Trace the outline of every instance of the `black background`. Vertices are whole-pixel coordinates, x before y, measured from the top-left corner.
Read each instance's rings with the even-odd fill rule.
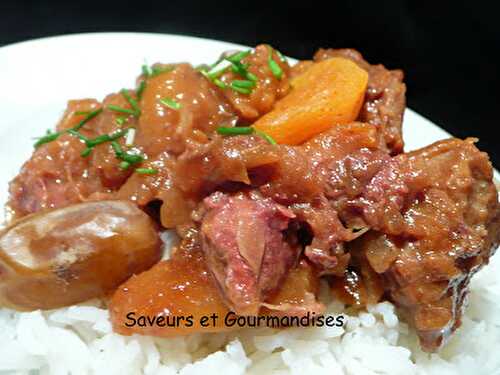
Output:
[[[84,32],[107,31],[140,31],[185,34],[253,45],[262,42],[268,42],[290,56],[303,59],[309,58],[318,47],[352,47],[360,50],[371,63],[383,62],[388,68],[402,68],[406,74],[409,106],[458,137],[475,136],[480,138],[479,148],[489,152],[496,166],[500,167],[500,150],[497,145],[500,125],[497,114],[500,106],[498,61],[500,49],[500,31],[497,7],[492,7],[495,2],[477,1],[351,1],[347,0],[322,2],[302,1],[296,3],[275,1],[263,2],[225,1],[197,2],[185,0],[158,0],[147,2],[98,2],[46,1],[0,0],[0,45],[46,36]]]

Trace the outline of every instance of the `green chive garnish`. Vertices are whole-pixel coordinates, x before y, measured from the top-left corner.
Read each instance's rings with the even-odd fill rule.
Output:
[[[222,89],[226,89],[227,88],[227,84],[220,80],[216,78],[216,79],[213,80],[213,82],[214,84]]]
[[[144,161],[144,157],[140,155],[133,154],[125,152],[123,150],[119,143],[115,141],[111,141],[111,145],[115,153],[115,156],[119,159],[128,163],[131,165],[140,163]]]
[[[143,65],[142,66],[142,72],[145,77],[149,77],[153,74],[152,73],[150,66],[146,64],[145,64]]]
[[[134,170],[136,171],[134,172],[141,174],[149,175],[153,175],[158,173],[158,170],[151,168],[138,168]]]
[[[115,119],[115,120],[117,124],[121,126],[122,125],[127,121],[127,116],[120,116]]]
[[[89,140],[86,142],[88,147],[94,147],[100,144],[117,140],[118,139],[125,135],[128,131],[128,129],[124,129],[124,130],[119,131],[112,134],[107,134],[101,135],[93,139]]]
[[[72,128],[65,131],[50,133],[50,129],[45,136],[41,137],[35,142],[34,147],[37,148],[44,144],[51,142],[58,139],[60,135],[65,134],[63,133],[77,132],[89,121],[96,116],[102,112],[102,108],[98,109],[87,113],[86,117],[80,121],[77,125]]]
[[[119,168],[123,170],[127,170],[130,166],[130,163],[126,162],[127,161],[122,161],[121,163],[120,161]]]
[[[253,134],[254,132],[254,128],[252,127],[222,127],[222,126],[217,128],[217,132],[218,134],[230,136],[235,135],[246,135]]]
[[[127,90],[123,89],[121,91],[122,95],[126,98],[127,102],[129,103],[132,108],[134,112],[136,117],[140,115],[141,112],[138,104],[136,100],[130,96],[130,95]]]
[[[102,112],[102,108],[100,108],[93,111],[92,111],[74,127],[71,129],[77,131],[81,129],[85,124],[98,115]]]
[[[243,64],[239,62],[231,62],[232,64],[231,68],[233,72],[234,73],[246,78],[247,72],[248,74],[247,68],[248,70],[248,65]]]
[[[249,64],[243,64],[240,62],[236,62],[228,60],[232,63],[231,70],[232,68],[233,73],[237,74],[248,80],[255,82],[257,82],[258,78],[252,73],[248,71]]]
[[[140,155],[132,154],[128,153],[124,153],[119,157],[123,160],[129,163],[130,164],[136,164],[140,163],[144,161],[144,157]]]
[[[113,141],[112,140],[111,145],[116,155],[122,154],[123,152],[123,151],[119,143],[115,141]]]
[[[272,145],[276,145],[277,143],[272,137],[260,131],[256,130],[252,127],[245,126],[235,127],[221,127],[223,126],[217,128],[217,133],[225,136],[246,135],[255,134],[259,136],[265,140]]]
[[[275,78],[279,80],[281,80],[283,73],[283,71],[279,65],[273,58],[273,51],[272,47],[268,47],[269,52],[268,63],[270,69]]]
[[[57,139],[58,139],[61,134],[60,132],[55,132],[53,133],[49,130],[46,135],[41,137],[35,142],[34,147],[37,148],[44,144],[49,143]]]
[[[239,87],[239,86],[232,84],[235,82],[231,82],[230,86],[234,91],[244,94],[248,95],[253,91],[249,88]]]
[[[140,83],[138,88],[136,92],[136,95],[139,100],[141,99],[145,88],[146,88],[146,80],[142,80]]]
[[[211,72],[212,71],[207,72],[207,76],[211,79],[215,79],[221,76],[228,68],[229,67],[225,67],[218,70]]]
[[[226,59],[231,62],[239,62],[244,58],[248,56],[251,52],[251,50],[247,50],[249,51],[244,51],[238,52],[234,54],[227,57]]]
[[[250,80],[234,80],[231,82],[231,86],[235,87],[244,88],[250,88],[248,89],[255,87],[255,82]]]
[[[80,155],[83,157],[88,157],[92,151],[92,148],[88,147],[83,151],[82,151]]]
[[[182,107],[181,104],[172,99],[168,98],[163,98],[159,100],[162,104],[170,108],[175,110],[179,110]]]
[[[265,133],[256,130],[255,133],[256,134],[265,140],[272,145],[276,145],[277,143],[271,136]]]
[[[252,82],[257,82],[258,80],[257,76],[256,76],[252,73],[251,72],[247,72],[246,77],[249,80],[254,81]]]
[[[134,115],[135,117],[136,113],[133,109],[124,108],[114,105],[108,105],[108,107],[107,108],[111,110],[116,112],[128,114],[133,115]]]

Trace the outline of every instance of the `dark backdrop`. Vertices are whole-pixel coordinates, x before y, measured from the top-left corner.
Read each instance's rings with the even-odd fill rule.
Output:
[[[500,150],[497,146],[500,123],[497,114],[500,105],[498,60],[500,49],[500,29],[498,25],[498,9],[493,8],[494,1],[384,1],[341,1],[315,2],[311,1],[289,2],[204,1],[170,0],[104,2],[79,4],[70,0],[52,1],[0,0],[0,45],[44,36],[93,31],[142,31],[184,34],[217,39],[251,45],[266,41],[290,56],[308,59],[318,47],[353,47],[359,49],[370,62],[383,62],[387,67],[404,69],[408,86],[408,105],[458,137],[475,136],[480,138],[479,147],[489,152],[496,166],[500,168]]]

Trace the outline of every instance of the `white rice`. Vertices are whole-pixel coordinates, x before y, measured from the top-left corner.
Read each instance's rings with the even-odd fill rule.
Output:
[[[407,375],[500,374],[500,256],[494,256],[490,265],[474,277],[471,289],[470,304],[463,319],[463,324],[445,348],[438,354],[428,355],[419,350],[415,334],[398,316],[393,305],[387,302],[374,305],[356,315],[348,314],[346,327],[294,328],[279,331],[268,328],[248,329],[222,334],[197,334],[185,337],[169,339],[136,336],[126,337],[112,333],[107,311],[99,301],[46,312],[19,313],[0,308],[0,373],[33,374],[184,374],[257,374],[307,374],[360,375],[401,374]],[[327,313],[335,315],[345,313],[343,304],[329,300],[328,290],[324,286],[321,298],[328,303]],[[173,240],[164,235],[169,244]]]

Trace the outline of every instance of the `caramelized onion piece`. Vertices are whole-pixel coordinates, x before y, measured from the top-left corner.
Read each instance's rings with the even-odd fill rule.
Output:
[[[161,253],[161,243],[154,223],[147,215],[133,204],[125,201],[103,201],[79,204],[27,216],[16,222],[0,233],[0,305],[20,310],[49,309],[75,304],[91,298],[103,296],[116,288],[133,274],[146,270],[159,260]]]
[[[224,317],[229,312],[211,275],[206,266],[205,259],[197,241],[197,233],[191,231],[182,242],[179,248],[175,249],[171,258],[157,264],[150,270],[139,275],[132,277],[115,292],[110,302],[110,315],[114,331],[123,335],[130,335],[135,334],[168,337],[189,334],[199,332],[218,332],[227,329],[224,325]],[[202,326],[200,320],[205,316],[210,316],[214,314],[218,317],[214,325],[211,319],[206,319],[206,325]]]

